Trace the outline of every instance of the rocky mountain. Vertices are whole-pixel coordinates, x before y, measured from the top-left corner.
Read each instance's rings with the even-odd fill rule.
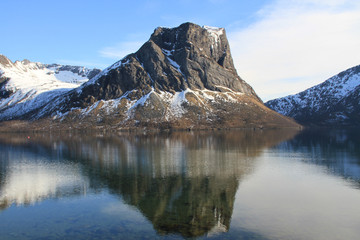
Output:
[[[342,72],[334,76],[322,83],[297,94],[268,101],[265,105],[274,110],[282,114],[290,117],[305,125],[335,126],[344,125],[354,125],[358,126],[360,122],[360,65],[358,65]]]
[[[238,76],[234,66],[224,28],[203,27],[190,23],[186,23],[174,28],[157,28],[146,43],[136,52],[125,57],[77,88],[55,97],[43,105],[15,117],[0,111],[1,120],[16,119],[51,119],[52,126],[65,124],[75,128],[104,127],[118,129],[139,127],[152,128],[219,128],[246,127],[300,127],[295,122],[267,108],[249,85]]]

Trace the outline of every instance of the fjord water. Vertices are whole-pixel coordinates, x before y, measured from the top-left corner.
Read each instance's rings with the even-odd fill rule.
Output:
[[[182,132],[155,134],[123,134],[110,136],[86,134],[67,135],[33,134],[0,135],[0,239],[150,239],[165,238],[172,239],[195,238],[230,239],[360,239],[360,153],[359,130],[347,130],[319,130],[315,131],[265,130]]]

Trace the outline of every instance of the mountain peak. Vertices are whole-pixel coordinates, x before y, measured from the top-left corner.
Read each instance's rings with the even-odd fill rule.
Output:
[[[157,28],[152,35],[150,39],[162,49],[173,52],[178,51],[186,51],[186,49],[193,52],[193,54],[188,56],[190,58],[195,57],[194,55],[204,56],[209,57],[223,67],[236,73],[231,55],[229,45],[224,28],[219,28],[206,26],[202,27],[192,23],[185,23],[175,28]]]
[[[28,65],[33,62],[29,61],[31,60],[26,59],[22,60],[21,63],[25,65]]]
[[[230,90],[254,97],[258,100],[261,101],[252,88],[243,80],[238,76],[231,57],[230,48],[224,28],[204,27],[191,23],[184,23],[177,27],[173,28],[158,27],[154,31],[150,38],[136,53],[130,54],[111,66],[87,83],[77,92],[81,94],[80,99],[87,101],[91,99],[90,103],[102,99],[106,100],[119,98],[127,92],[135,90],[142,93],[141,97],[153,90],[158,91],[177,92],[188,90],[208,90],[222,92]]]
[[[5,66],[3,67],[8,66],[9,66],[13,64],[12,61],[5,56],[0,54],[0,65]]]

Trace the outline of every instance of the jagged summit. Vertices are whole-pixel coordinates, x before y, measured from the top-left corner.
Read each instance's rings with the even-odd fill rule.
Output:
[[[26,114],[27,118],[38,119],[51,117],[53,122],[73,124],[77,127],[104,126],[115,128],[147,127],[152,128],[195,128],[262,127],[299,127],[296,123],[268,109],[248,84],[238,76],[232,59],[225,29],[206,26],[202,27],[192,23],[186,23],[174,28],[156,28],[148,41],[143,44],[137,52],[128,55],[104,70],[85,83],[81,86],[53,99],[37,109]],[[0,119],[3,117],[0,111]]]
[[[179,66],[179,70],[182,72],[185,79],[183,85],[191,89],[206,89],[222,91],[218,86],[223,86],[233,90],[249,94],[255,94],[251,88],[237,75],[230,52],[230,47],[226,35],[225,29],[221,28],[207,27],[201,27],[195,24],[189,23],[185,23],[176,28],[171,29],[167,28],[157,28],[149,39],[156,44],[171,63],[175,62],[174,66]]]
[[[227,89],[253,96],[259,99],[251,87],[246,83],[237,75],[230,52],[230,48],[226,36],[225,30],[220,28],[201,27],[192,23],[185,23],[176,28],[156,28],[148,41],[135,53],[127,56],[104,71],[85,86],[83,96],[88,95],[95,96],[93,93],[101,91],[103,94],[96,99],[111,99],[119,97],[126,92],[140,87],[146,94],[153,89],[156,91],[182,91],[187,89],[196,90],[200,90],[207,89],[215,91],[227,91]]]

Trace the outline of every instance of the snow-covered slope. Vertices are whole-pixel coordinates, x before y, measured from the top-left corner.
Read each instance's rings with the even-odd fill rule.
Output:
[[[282,114],[293,118],[301,123],[312,125],[337,125],[335,124],[347,125],[360,124],[359,117],[360,112],[359,109],[360,99],[359,95],[360,91],[360,65],[346,70],[334,76],[322,83],[297,94],[271,100],[265,103],[268,107]]]
[[[83,67],[69,66],[64,66],[56,64],[47,65],[31,62],[27,60],[12,62],[4,56],[0,54],[0,116],[10,119],[19,116],[36,109],[48,102],[52,99],[77,87],[88,80],[89,76],[93,76],[101,71],[100,70],[94,69],[90,70]]]

